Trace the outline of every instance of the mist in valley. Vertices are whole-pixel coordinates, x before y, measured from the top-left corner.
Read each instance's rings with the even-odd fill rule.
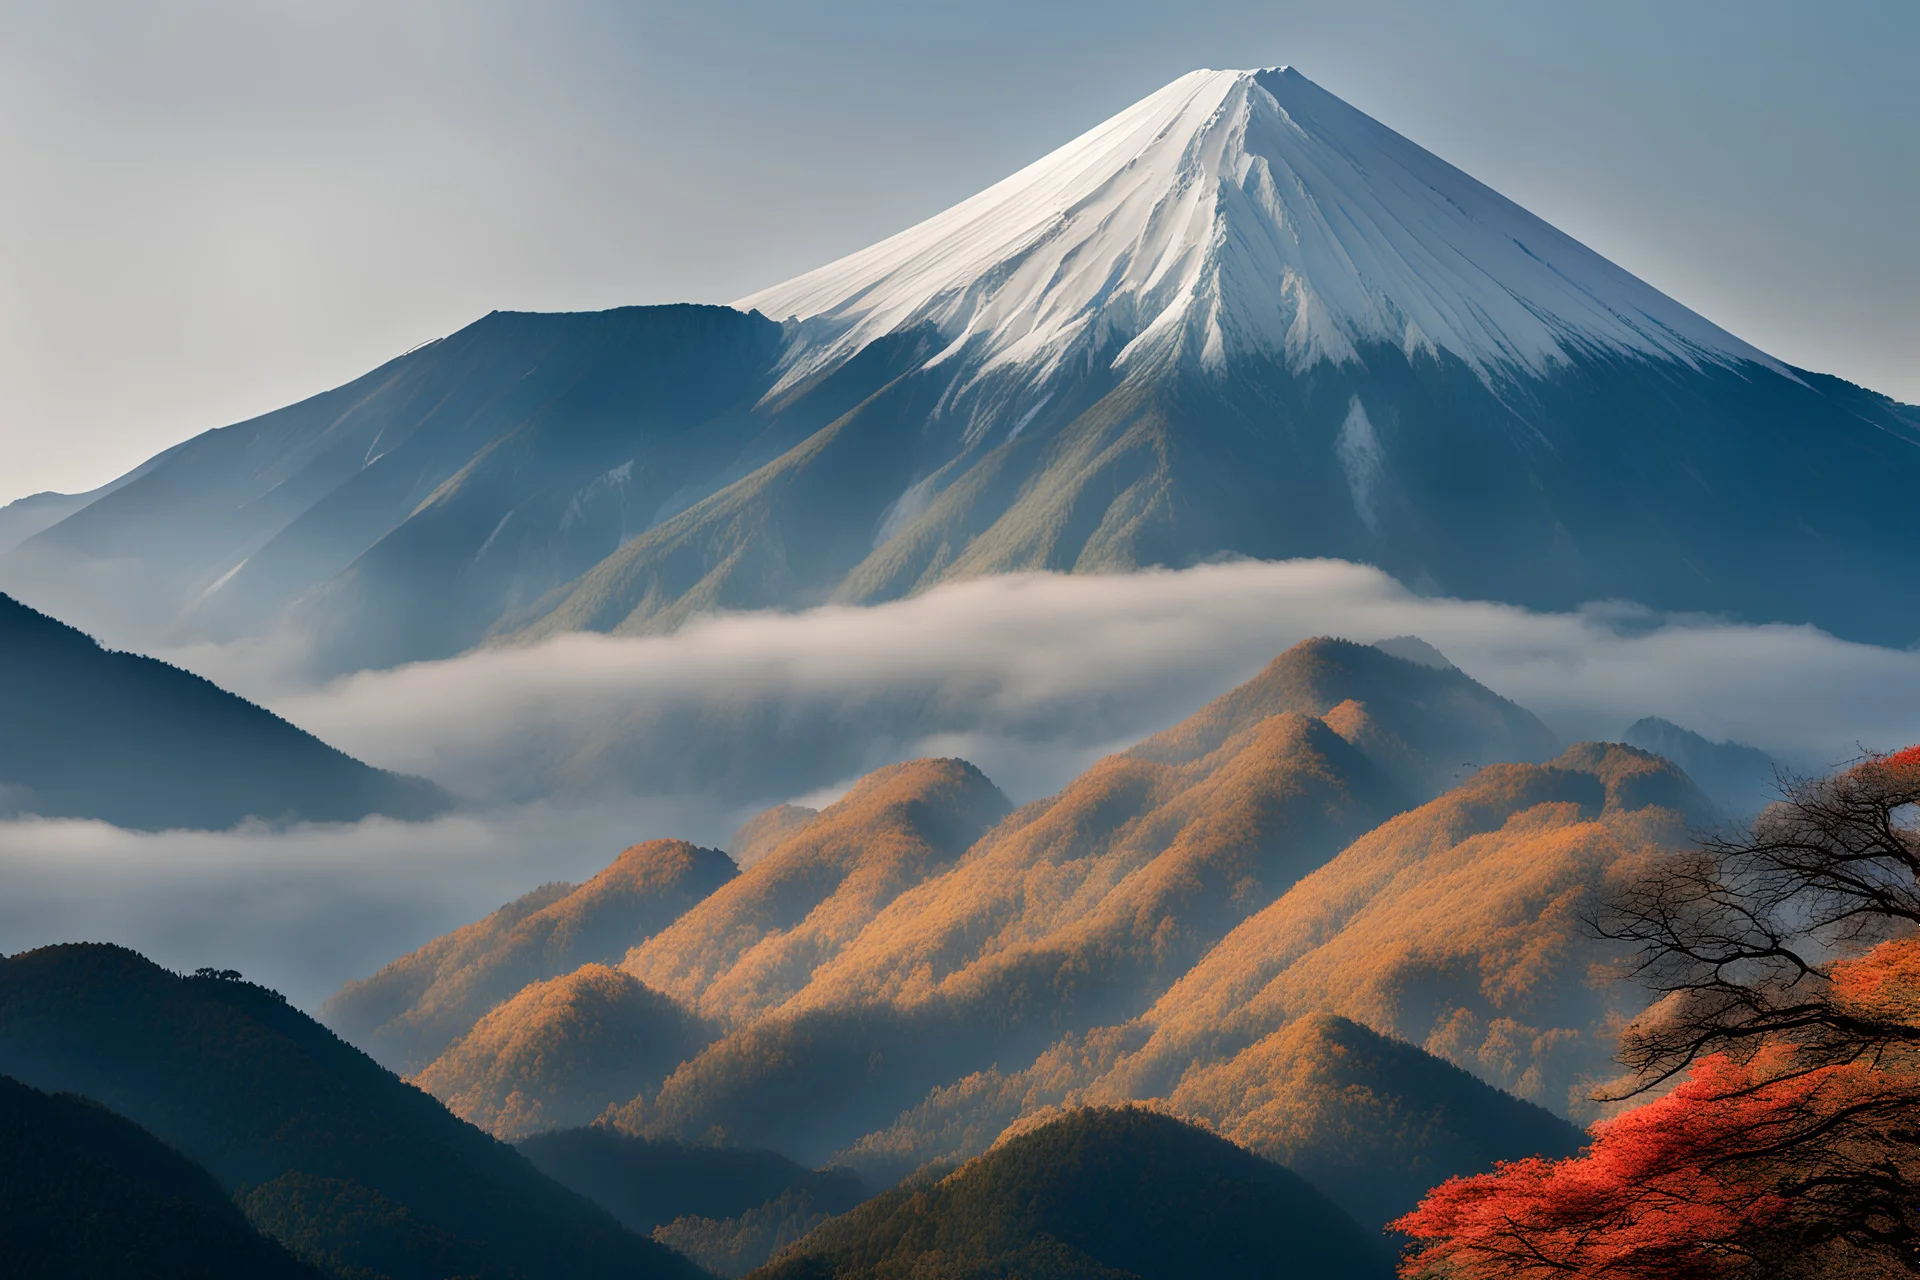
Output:
[[[309,1008],[348,980],[549,880],[585,880],[631,843],[664,835],[724,848],[741,821],[783,800],[819,807],[873,767],[930,754],[972,760],[1018,804],[1059,790],[1095,760],[1181,719],[1303,638],[1329,633],[1363,641],[1417,634],[1478,681],[1540,715],[1563,741],[1617,738],[1634,719],[1657,714],[1710,738],[1743,741],[1807,772],[1920,739],[1919,654],[1843,642],[1809,627],[1743,625],[1601,605],[1568,615],[1413,595],[1376,570],[1339,562],[1246,562],[1112,576],[1019,575],[952,584],[894,604],[706,617],[668,636],[579,635],[306,685],[284,676],[292,643],[197,648],[162,655],[245,694],[365,761],[434,779],[466,798],[463,809],[431,822],[242,827],[226,832],[130,833],[99,822],[22,820],[0,825],[0,871],[11,889],[0,909],[0,948],[10,953],[61,939],[115,939],[174,967],[233,966]]]

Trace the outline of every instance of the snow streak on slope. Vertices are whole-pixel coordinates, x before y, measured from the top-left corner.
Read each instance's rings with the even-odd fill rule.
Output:
[[[1296,373],[1320,361],[1353,362],[1358,342],[1386,342],[1415,354],[1449,351],[1485,377],[1546,372],[1582,353],[1700,362],[1779,364],[1289,69],[1192,72],[1011,177],[912,229],[736,304],[781,319],[807,320],[790,378],[839,361],[884,334],[931,322],[951,343],[932,363],[962,358],[977,369],[1014,367],[1042,379],[1075,355],[1117,351],[1116,367],[1166,353],[1216,368],[1239,355],[1279,358]]]

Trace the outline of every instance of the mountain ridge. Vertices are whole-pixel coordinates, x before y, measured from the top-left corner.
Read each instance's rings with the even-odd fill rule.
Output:
[[[772,312],[670,305],[551,317],[499,312],[321,397],[180,444],[0,557],[0,585],[123,641],[157,644],[292,635],[312,675],[381,667],[582,629],[641,634],[672,630],[702,612],[888,601],[971,576],[1037,569],[1090,573],[1193,565],[1223,556],[1339,559],[1377,566],[1417,591],[1560,611],[1618,598],[1661,611],[1818,626],[1844,638],[1902,647],[1920,638],[1920,605],[1901,576],[1920,550],[1920,409],[1771,359],[1290,69],[1187,75],[996,186],[882,243],[741,301]]]
[[[454,798],[431,782],[367,766],[264,708],[183,669],[143,655],[109,650],[77,629],[0,593],[0,817],[27,814],[48,818],[94,818],[137,829],[229,827],[244,820],[354,821],[376,814],[406,819],[426,819],[454,806]]]
[[[979,371],[1038,368],[1041,383],[1079,351],[1119,347],[1115,368],[1141,360],[1165,340],[1183,337],[1187,356],[1215,366],[1248,354],[1281,357],[1296,375],[1320,361],[1354,361],[1357,339],[1397,344],[1408,352],[1446,350],[1487,377],[1504,368],[1538,375],[1567,360],[1567,345],[1675,360],[1757,364],[1785,374],[1785,366],[1708,322],[1345,103],[1290,67],[1191,72],[951,210],[841,260],[741,299],[736,306],[842,333],[798,344],[786,378],[847,355],[882,334],[932,322],[950,342],[930,361],[977,360]]]

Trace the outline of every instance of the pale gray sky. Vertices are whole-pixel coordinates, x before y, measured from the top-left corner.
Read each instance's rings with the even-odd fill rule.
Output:
[[[1912,0],[1620,0],[1542,4],[1537,0],[1181,0],[919,0],[547,0],[0,0],[0,497],[97,485],[174,441],[317,392],[494,308],[577,309],[674,300],[724,301],[857,248],[981,188],[1188,69],[1288,63],[1720,323],[1780,357],[1920,402],[1920,78],[1911,73],[1920,9]]]

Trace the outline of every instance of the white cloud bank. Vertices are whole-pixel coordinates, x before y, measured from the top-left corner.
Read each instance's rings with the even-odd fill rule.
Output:
[[[316,690],[279,686],[241,649],[167,655],[242,690],[364,760],[432,777],[496,808],[418,826],[378,822],[285,832],[137,835],[90,823],[0,824],[0,951],[80,936],[125,941],[172,965],[231,964],[311,1006],[342,982],[548,879],[582,879],[637,839],[674,834],[713,844],[754,807],[797,795],[824,798],[867,768],[922,754],[958,754],[976,762],[1018,801],[1054,791],[1099,755],[1177,720],[1304,637],[1421,635],[1479,681],[1539,713],[1565,740],[1616,736],[1641,715],[1658,714],[1711,737],[1742,740],[1809,769],[1920,740],[1920,654],[1846,643],[1807,627],[1736,625],[1604,606],[1569,615],[1414,596],[1375,570],[1336,562],[1241,563],[1115,576],[1016,575],[961,583],[888,605],[710,617],[663,638],[582,635],[338,680]]]
[[[1247,562],[1113,576],[1017,575],[963,582],[889,605],[709,617],[662,638],[585,635],[350,677],[309,692],[262,691],[268,704],[341,747],[386,766],[425,774],[473,794],[522,798],[570,791],[778,798],[934,744],[975,747],[981,765],[1021,800],[1053,789],[1077,771],[1090,752],[1146,734],[1183,716],[1301,639],[1326,633],[1366,641],[1409,632],[1429,640],[1477,680],[1537,712],[1567,739],[1618,735],[1633,719],[1656,713],[1713,738],[1734,738],[1808,765],[1845,759],[1861,746],[1898,746],[1920,739],[1920,654],[1847,643],[1808,627],[1742,625],[1600,605],[1575,614],[1543,614],[1503,605],[1416,597],[1379,571],[1337,561]]]

